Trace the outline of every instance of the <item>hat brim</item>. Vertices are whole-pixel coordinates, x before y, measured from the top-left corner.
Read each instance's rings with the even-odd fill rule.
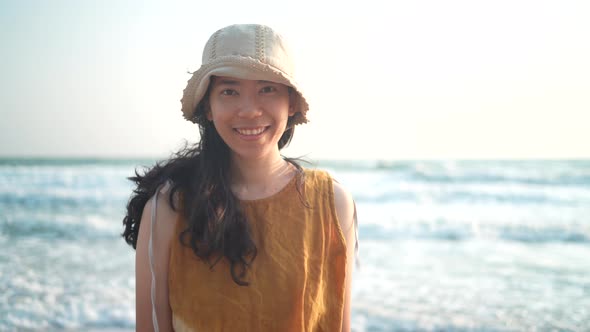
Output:
[[[203,66],[196,71],[188,81],[181,100],[182,106],[182,111],[185,119],[197,123],[196,112],[209,86],[211,76],[226,76],[240,79],[257,80],[263,80],[282,84],[292,87],[294,91],[297,95],[294,99],[294,105],[295,113],[292,123],[295,125],[309,122],[306,116],[309,107],[307,101],[295,80],[276,68],[249,57],[235,55],[220,57]]]

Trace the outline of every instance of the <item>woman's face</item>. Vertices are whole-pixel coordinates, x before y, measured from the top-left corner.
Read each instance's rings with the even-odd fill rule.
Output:
[[[234,155],[248,159],[256,159],[271,156],[279,153],[278,142],[286,128],[288,117],[295,113],[290,105],[289,88],[282,84],[265,81],[247,80],[228,77],[213,77],[211,83],[211,88],[209,92],[210,110],[207,117],[214,125],[218,133],[229,147]]]

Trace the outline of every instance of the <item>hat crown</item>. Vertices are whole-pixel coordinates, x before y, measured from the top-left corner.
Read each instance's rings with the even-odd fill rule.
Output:
[[[204,48],[202,59],[202,64],[206,64],[220,58],[229,57],[245,57],[254,59],[259,62],[269,65],[282,71],[283,73],[293,77],[294,71],[294,64],[290,54],[289,48],[282,36],[267,26],[255,24],[237,24],[225,27],[215,32],[209,39]]]

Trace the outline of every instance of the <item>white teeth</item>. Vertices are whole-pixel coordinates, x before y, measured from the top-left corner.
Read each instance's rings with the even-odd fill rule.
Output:
[[[257,135],[261,133],[265,130],[264,126],[263,128],[253,129],[236,129],[240,134],[245,135],[249,135],[247,136],[253,135]]]

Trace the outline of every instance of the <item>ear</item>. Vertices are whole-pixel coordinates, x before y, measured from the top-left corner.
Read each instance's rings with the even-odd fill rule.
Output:
[[[206,112],[206,117],[209,121],[213,121],[212,113],[211,112],[210,107]]]

